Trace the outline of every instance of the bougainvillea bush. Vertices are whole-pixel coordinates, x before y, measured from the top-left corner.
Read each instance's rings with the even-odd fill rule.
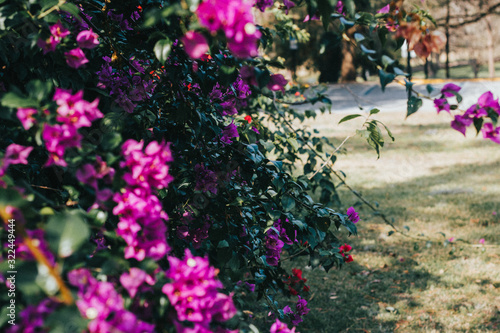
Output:
[[[324,167],[335,147],[328,141],[294,124],[316,114],[314,110],[294,111],[289,105],[322,102],[324,111],[331,103],[328,98],[309,88],[306,101],[292,99],[305,91],[297,86],[289,87],[283,75],[272,72],[281,66],[280,60],[261,57],[277,32],[254,25],[254,16],[272,7],[287,13],[295,6],[306,6],[311,18],[322,17],[326,29],[332,21],[342,22],[336,28],[343,29],[351,24],[371,24],[387,31],[385,14],[354,16],[353,2],[321,1],[246,1],[242,0],[174,1],[102,1],[22,1],[0,1],[0,149],[0,214],[3,220],[0,300],[4,305],[0,325],[9,332],[228,332],[258,330],[252,322],[257,315],[247,310],[251,304],[259,304],[266,331],[293,332],[309,311],[303,294],[309,290],[300,270],[285,271],[282,261],[308,255],[311,267],[328,269],[354,260],[347,239],[339,239],[337,229],[344,228],[356,235],[357,211],[333,209],[338,202],[332,170]],[[376,149],[384,144],[376,121],[369,121],[361,132]],[[399,73],[393,63],[380,72],[385,85]],[[296,306],[279,304],[276,295],[290,296]],[[303,168],[297,174],[296,161],[304,161]],[[363,47],[368,56],[376,52]]]

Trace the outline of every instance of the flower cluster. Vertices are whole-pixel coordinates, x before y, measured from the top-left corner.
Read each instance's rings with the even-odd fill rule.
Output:
[[[231,296],[218,292],[218,289],[223,287],[222,283],[216,278],[218,270],[211,266],[207,258],[196,257],[192,255],[190,251],[186,248],[184,260],[174,257],[168,257],[170,267],[165,276],[173,281],[164,285],[162,291],[166,294],[177,313],[178,322],[176,324],[178,332],[211,332],[210,328],[210,324],[214,322],[224,322],[231,318],[236,312]],[[194,327],[189,329],[182,326],[179,322],[188,321],[194,324]]]
[[[10,326],[6,331],[8,333],[25,333],[44,332],[43,328],[44,326],[44,321],[60,304],[53,300],[48,298],[46,298],[37,305],[29,305],[23,310],[19,313],[20,323],[18,321],[14,326]]]
[[[164,221],[168,219],[158,198],[153,194],[153,190],[165,188],[172,179],[168,172],[169,168],[167,163],[172,161],[172,157],[168,143],[152,141],[143,150],[144,142],[130,139],[122,145],[122,154],[125,159],[119,166],[129,169],[123,177],[128,186],[120,193],[115,194],[113,200],[118,204],[113,208],[113,213],[120,216],[118,225],[117,234],[123,238],[127,244],[125,251],[125,258],[134,258],[141,261],[147,256],[159,261],[169,250],[166,238],[167,229]]]
[[[209,237],[208,232],[212,224],[211,217],[207,215],[202,218],[202,224],[196,223],[194,218],[190,212],[185,211],[181,220],[183,224],[177,227],[177,235],[179,238],[191,243],[195,249],[199,249],[201,246],[203,241]]]
[[[151,286],[155,284],[154,278],[142,270],[135,267],[131,267],[128,273],[123,273],[120,277],[120,282],[122,286],[126,289],[129,294],[131,298],[134,298],[138,290],[142,289],[141,287],[146,283]]]
[[[289,290],[292,295],[298,295],[301,291],[305,292],[309,292],[310,290],[309,286],[306,285],[307,279],[303,278],[302,275],[302,270],[293,268],[295,269],[292,269],[292,275],[287,278],[284,282],[288,286]]]
[[[154,332],[154,325],[141,321],[131,312],[125,309],[123,297],[116,291],[116,287],[112,283],[99,281],[92,276],[90,272],[86,269],[81,268],[72,271],[68,273],[68,279],[70,284],[78,288],[76,305],[84,318],[90,320],[88,324],[88,329],[90,333],[107,332]]]
[[[78,129],[84,127],[90,127],[93,121],[103,117],[103,114],[97,109],[100,100],[96,99],[92,102],[88,102],[83,99],[83,91],[79,91],[73,96],[69,90],[58,88],[57,87],[53,99],[58,105],[56,120],[62,124],[51,125],[45,124],[42,134],[46,147],[49,152],[49,158],[45,166],[49,166],[53,164],[61,166],[67,166],[64,155],[66,149],[76,147],[80,147],[82,136],[78,133]]]
[[[92,49],[99,45],[98,35],[90,29],[82,31],[77,35],[76,40],[78,47],[70,50],[64,53],[68,66],[76,69],[89,62],[81,48]],[[63,39],[70,34],[70,31],[63,26],[59,20],[57,23],[49,27],[51,35],[48,39],[38,39],[37,45],[43,50],[43,54],[46,54],[50,52],[54,52]]]
[[[494,121],[491,123],[485,123],[482,127],[482,131],[484,139],[489,139],[496,143],[500,143],[500,126],[496,127],[496,120],[500,114],[500,105],[498,99],[494,99],[492,93],[489,91],[480,96],[477,103],[468,108],[463,114],[455,115],[454,119],[451,123],[451,127],[456,130],[465,135],[467,127],[468,127],[477,122],[481,124],[483,123],[486,117],[490,117]],[[451,85],[453,84],[449,84],[444,87]],[[444,109],[447,110],[449,106]]]
[[[261,35],[254,23],[251,8],[253,5],[252,1],[246,0],[205,0],[197,8],[196,13],[201,24],[208,29],[211,33],[215,33],[219,30],[223,30],[226,36],[228,49],[235,55],[240,58],[253,57],[258,55],[257,42]]]
[[[344,259],[344,262],[347,263],[354,261],[352,255],[349,255],[346,253],[352,250],[352,246],[348,245],[349,244],[345,244],[339,247],[339,252]]]
[[[211,170],[207,168],[202,164],[197,164],[194,168],[195,176],[196,180],[195,191],[200,191],[204,193],[210,192],[215,195],[218,192],[217,187],[217,177],[216,173]]]
[[[310,310],[307,306],[307,301],[304,299],[299,295],[298,300],[296,304],[295,311],[292,310],[288,305],[283,308],[283,313],[291,318],[291,320],[292,324],[296,325],[302,322],[303,318],[302,317],[308,314]]]
[[[268,265],[272,266],[276,266],[278,265],[281,253],[284,243],[280,238],[277,232],[273,229],[269,229],[266,234],[265,242],[266,252],[265,257],[266,255],[266,261]]]
[[[250,96],[251,92],[250,86],[248,85],[246,81],[239,77],[229,88],[224,88],[219,85],[219,83],[216,84],[209,95],[210,98],[213,103],[217,103],[221,106],[221,111],[220,111],[223,116],[229,116],[236,115],[239,109],[247,105],[246,99]]]
[[[104,63],[101,68],[101,70],[96,72],[99,82],[97,86],[98,88],[109,91],[109,94],[114,97],[115,102],[128,113],[132,113],[137,106],[137,102],[141,102],[149,99],[156,86],[155,82],[152,80],[146,80],[136,74],[145,74],[144,66],[148,64],[132,59],[130,59],[132,67],[127,70],[115,70],[112,66],[112,62],[110,57],[103,57]]]

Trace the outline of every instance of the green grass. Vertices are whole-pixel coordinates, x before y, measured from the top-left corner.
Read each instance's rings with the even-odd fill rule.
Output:
[[[474,78],[474,73],[472,67],[469,65],[460,66],[450,67],[450,78],[467,78],[469,79]],[[489,78],[488,66],[487,64],[483,64],[479,67],[478,78]],[[435,78],[439,78],[442,79],[446,78],[445,66],[443,62],[438,71]],[[426,77],[423,71],[418,71],[413,73],[413,77],[422,79]],[[495,72],[500,74],[500,63],[495,63]]]
[[[419,240],[399,234],[387,235],[391,228],[365,206],[358,207],[362,220],[358,223],[359,237],[349,237],[342,232],[343,240],[353,246],[354,262],[346,265],[340,270],[309,270],[305,259],[288,263],[293,267],[302,267],[311,289],[308,299],[311,312],[297,330],[304,332],[499,332],[500,325],[500,146],[469,133],[467,139],[449,127],[450,119],[430,113],[417,113],[404,122],[404,113],[388,113],[376,115],[395,133],[396,142],[387,144],[378,160],[374,151],[360,138],[354,137],[345,144],[346,154],[339,157],[335,167],[347,174],[349,184],[371,202],[377,201],[381,210],[390,218],[394,218],[397,229],[409,228],[408,234],[413,237],[423,236],[428,240]],[[338,144],[361,125],[356,120],[337,126],[342,115],[324,115],[308,124],[320,130],[320,135],[331,137]],[[346,207],[356,203],[356,197],[342,188],[339,192]],[[451,237],[464,240],[448,244],[444,241]],[[487,241],[485,247],[478,244],[481,237]]]

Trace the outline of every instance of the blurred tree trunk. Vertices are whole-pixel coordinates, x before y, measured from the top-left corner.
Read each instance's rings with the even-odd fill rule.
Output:
[[[343,57],[341,68],[341,81],[344,82],[355,81],[357,76],[355,60],[355,47],[348,41],[342,38],[342,59]],[[353,38],[354,32],[356,32],[356,27],[348,29],[347,34],[349,38]]]
[[[491,78],[495,77],[495,73],[494,52],[494,42],[493,29],[490,16],[486,16],[485,20],[487,28],[487,35],[488,65],[489,77]]]

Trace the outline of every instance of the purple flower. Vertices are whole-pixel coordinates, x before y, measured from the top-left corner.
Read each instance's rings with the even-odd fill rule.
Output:
[[[65,57],[66,57],[66,61],[68,65],[69,66],[76,69],[80,67],[89,62],[82,50],[80,48],[76,48],[64,53]]]
[[[227,126],[223,129],[222,134],[221,140],[224,144],[228,145],[232,143],[233,142],[232,139],[238,137],[239,137],[238,130],[237,132],[237,127],[233,122]]]
[[[288,15],[289,10],[294,7],[296,6],[294,2],[289,0],[283,0],[283,3],[286,9],[285,8],[285,13]]]
[[[310,310],[307,306],[307,302],[304,298],[303,300],[299,294],[298,299],[296,306],[296,310],[291,320],[292,324],[296,325],[302,322],[303,320],[303,316],[307,315]]]
[[[25,333],[44,332],[44,321],[60,304],[53,300],[48,298],[46,298],[37,305],[29,305],[23,310],[19,313],[19,317],[20,321],[16,321],[16,325],[10,327],[5,331],[8,333]]]
[[[338,13],[343,14],[344,14],[344,6],[343,2],[339,0],[336,5],[336,9],[335,9]]]
[[[484,245],[485,243],[485,239],[483,238],[482,237],[479,241],[479,243]]]
[[[450,112],[450,106],[446,98],[441,98],[439,99],[435,99],[434,101],[434,105],[436,108],[438,113],[439,113],[444,110],[445,111]]]
[[[217,192],[217,178],[216,173],[206,168],[201,164],[197,164],[194,169],[196,177],[196,181],[195,190],[198,191],[202,191],[203,193],[210,192],[215,195]]]
[[[50,52],[55,52],[57,45],[61,42],[55,38],[53,37],[55,36],[52,36],[45,40],[41,39],[40,38],[37,42],[37,46],[41,48],[43,51],[43,53],[44,55]]]
[[[84,48],[91,49],[95,48],[99,43],[98,39],[98,35],[91,30],[86,30],[84,31],[83,31],[78,34],[76,39],[78,44],[80,48]]]
[[[496,143],[500,144],[500,127],[495,128],[493,124],[489,123],[485,123],[482,129],[484,139],[489,139]]]
[[[475,104],[468,108],[464,115],[473,118],[479,118],[488,116],[488,113],[486,109],[482,107],[479,106],[479,104]]]
[[[194,59],[198,59],[202,57],[201,56],[209,51],[209,47],[207,42],[204,36],[200,33],[193,31],[188,31],[181,39],[184,45],[184,49],[189,56]]]
[[[264,12],[266,8],[272,7],[274,4],[274,0],[256,0],[255,2],[255,6],[262,12]]]
[[[272,266],[276,266],[278,265],[282,249],[284,245],[284,241],[280,240],[278,235],[275,230],[269,229],[266,234],[265,242],[266,252],[266,261],[268,265]]]
[[[281,90],[284,94],[285,90],[284,88],[288,82],[283,76],[282,74],[274,74],[270,76],[270,80],[266,87],[270,89],[270,90],[275,91]]]
[[[463,134],[465,136],[466,131],[467,127],[471,125],[474,121],[470,118],[469,118],[467,114],[463,114],[465,115],[455,115],[455,119],[451,122],[451,127],[456,130]]]
[[[448,83],[441,89],[441,93],[446,97],[452,97],[456,94],[455,93],[461,90],[461,87],[452,83]]]
[[[498,99],[494,100],[493,98],[493,94],[489,91],[485,93],[484,93],[479,97],[478,102],[478,106],[481,108],[490,108],[494,110],[496,112],[500,114],[500,108],[499,101]]]
[[[348,219],[353,223],[357,223],[360,219],[358,214],[353,207],[349,207],[347,211]]]

